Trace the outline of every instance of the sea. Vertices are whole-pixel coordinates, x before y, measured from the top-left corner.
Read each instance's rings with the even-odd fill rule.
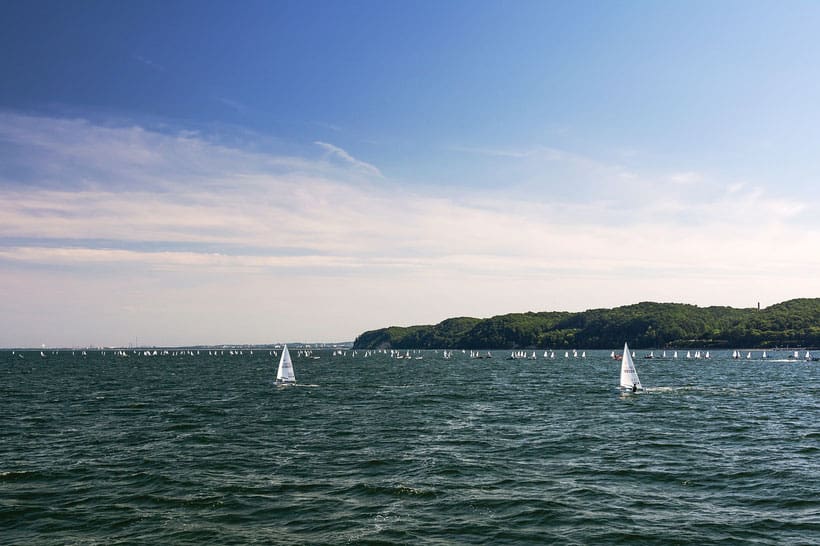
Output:
[[[636,351],[635,366],[646,391],[623,394],[617,388],[620,364],[606,351],[585,351],[586,357],[555,358],[509,359],[510,351],[491,351],[493,358],[474,359],[469,352],[411,351],[408,359],[361,351],[291,351],[298,385],[278,388],[274,383],[278,359],[270,350],[219,351],[191,350],[162,353],[95,351],[0,351],[0,544],[136,544],[820,544],[820,362],[789,358],[785,351],[732,360],[730,351],[713,351],[710,360],[644,358],[646,351]]]

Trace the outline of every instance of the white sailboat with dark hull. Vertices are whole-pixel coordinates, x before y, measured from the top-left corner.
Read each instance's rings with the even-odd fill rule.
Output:
[[[286,345],[283,348],[280,360],[275,383],[278,385],[288,385],[295,384],[296,382],[292,361],[288,349]]]
[[[628,347],[628,343],[625,343],[622,360],[621,361],[620,388],[629,391],[636,392],[640,390],[644,390],[636,372],[633,359]]]

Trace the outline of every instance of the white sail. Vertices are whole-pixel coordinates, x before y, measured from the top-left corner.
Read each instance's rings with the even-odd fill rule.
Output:
[[[631,389],[635,387],[639,390],[643,389],[635,369],[634,363],[627,344],[625,343],[622,360],[620,380],[620,388]]]
[[[296,381],[291,358],[286,345],[283,347],[276,378],[277,383],[295,383]]]

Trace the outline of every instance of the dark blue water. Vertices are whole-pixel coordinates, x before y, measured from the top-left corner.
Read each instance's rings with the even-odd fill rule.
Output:
[[[239,356],[116,356],[112,353],[15,354],[0,352],[0,540],[3,544],[128,543],[201,544],[292,543],[523,544],[705,543],[820,544],[820,362],[731,361],[723,354],[712,360],[635,360],[646,393],[622,396],[616,389],[620,365],[602,351],[583,359],[505,360],[499,351],[494,360],[472,360],[458,352],[449,361],[430,351],[420,360],[394,360],[384,355],[304,358],[293,352],[298,387],[273,387],[277,361],[265,351]]]

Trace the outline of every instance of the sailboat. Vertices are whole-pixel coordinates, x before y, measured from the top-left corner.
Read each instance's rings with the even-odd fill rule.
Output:
[[[620,379],[620,388],[634,391],[643,390],[643,388],[636,372],[632,356],[629,350],[627,343],[625,343],[622,360]]]
[[[295,384],[296,382],[291,358],[286,344],[283,348],[276,377],[276,384],[279,385]]]

